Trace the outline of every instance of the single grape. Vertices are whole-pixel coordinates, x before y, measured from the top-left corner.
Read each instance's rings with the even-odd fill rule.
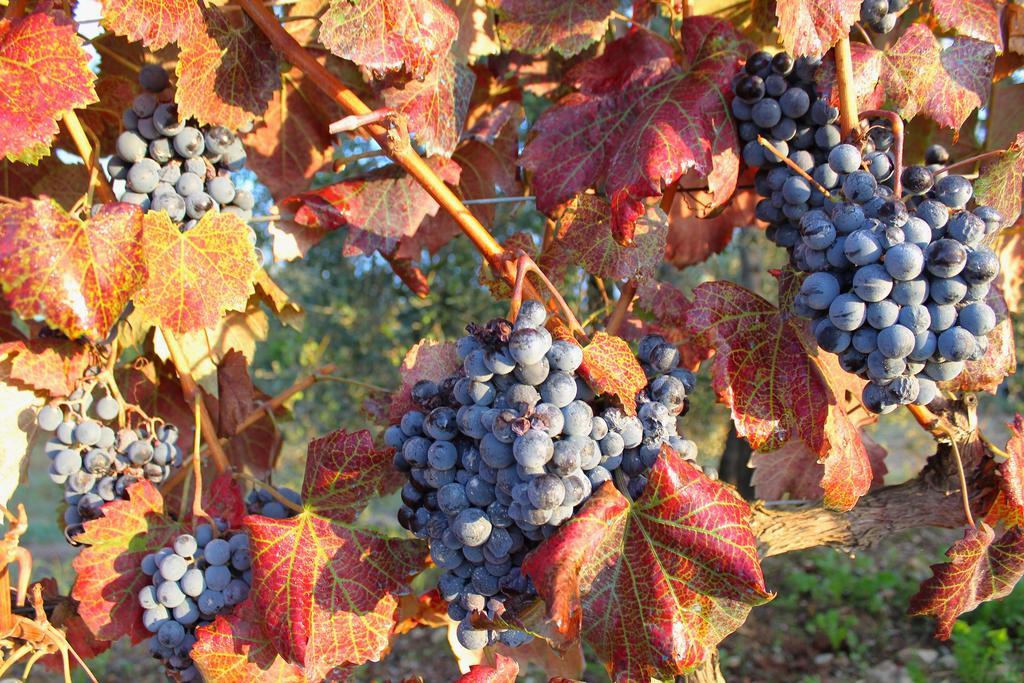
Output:
[[[964,244],[971,245],[978,243],[985,236],[987,228],[985,222],[980,218],[974,214],[966,211],[962,211],[954,216],[948,223],[946,227],[947,236]]]
[[[227,541],[219,538],[209,541],[205,546],[203,552],[204,558],[209,565],[224,565],[229,561],[231,550]]]
[[[221,565],[215,565],[207,568],[204,573],[205,581],[208,589],[216,591],[223,591],[231,581],[231,571],[227,566]]]
[[[40,409],[36,417],[36,421],[39,428],[45,431],[52,432],[56,430],[61,424],[64,418],[63,413],[59,407],[51,405],[46,405]]]
[[[235,194],[235,188],[230,178],[226,176],[217,176],[206,183],[206,192],[212,197],[214,201],[221,205],[225,205],[229,204],[234,200]]]
[[[139,84],[145,89],[151,93],[158,93],[165,89],[169,84],[169,78],[167,73],[160,65],[145,65],[140,71],[138,78]]]
[[[940,278],[950,278],[956,276],[964,269],[967,259],[967,251],[961,243],[952,239],[939,239],[931,244],[926,251],[926,267],[929,273]]]
[[[954,326],[941,333],[938,337],[938,350],[942,357],[951,361],[963,361],[971,357],[975,350],[976,342],[974,335],[962,327]]]
[[[116,154],[124,161],[130,163],[135,163],[140,161],[145,158],[148,150],[148,142],[137,133],[132,131],[124,131],[118,137],[115,144]]]
[[[957,323],[960,327],[977,337],[983,337],[993,330],[998,322],[994,310],[985,302],[975,302],[963,307],[959,312]]]
[[[202,132],[196,128],[191,126],[185,126],[182,130],[175,135],[173,144],[176,152],[182,157],[186,159],[195,158],[202,154],[205,149],[205,141]]]
[[[194,219],[199,219],[208,212],[218,207],[211,196],[204,192],[196,192],[187,196],[185,202],[187,216]]]
[[[765,129],[769,129],[776,125],[781,119],[782,115],[781,108],[777,100],[770,98],[763,98],[751,107],[751,117],[754,123],[760,127]]]
[[[154,199],[151,204],[151,210],[156,211],[166,211],[171,221],[175,223],[182,221],[186,214],[186,202],[184,198],[175,193],[164,193]]]
[[[962,176],[954,175],[946,175],[937,181],[934,188],[935,198],[952,209],[963,209],[970,200],[973,194],[971,182]]]
[[[181,590],[176,581],[168,580],[158,584],[156,593],[160,604],[169,609],[173,608],[181,604],[185,600],[186,596]],[[162,574],[163,565],[167,563],[169,558],[165,558],[164,562],[160,565]],[[178,557],[173,555],[169,557]]]
[[[162,625],[170,620],[170,614],[165,606],[158,604],[156,607],[144,610],[142,618],[143,624],[148,631],[156,634]]]
[[[222,592],[207,589],[196,599],[196,604],[202,614],[212,615],[216,614],[225,606],[225,600]]]

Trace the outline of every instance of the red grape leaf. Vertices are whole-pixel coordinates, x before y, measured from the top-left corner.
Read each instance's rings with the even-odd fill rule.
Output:
[[[579,196],[563,215],[559,223],[555,242],[550,246],[558,256],[551,265],[556,268],[571,265],[581,266],[586,272],[597,277],[623,280],[634,278],[641,280],[652,277],[664,257],[666,236],[668,231],[667,216],[657,206],[649,207],[646,214],[637,221],[634,231],[633,246],[625,247],[614,241],[611,228],[611,206],[605,198],[594,195],[584,194]]]
[[[785,50],[796,56],[808,55],[821,57],[841,39],[846,38],[852,25],[859,18],[860,0],[777,0],[776,11],[780,36]]]
[[[77,386],[93,359],[88,347],[73,341],[63,339],[42,338],[31,340],[0,343],[0,354],[3,358],[3,365],[8,367],[6,380],[12,380],[36,391],[46,392],[51,398],[63,398],[69,396]]]
[[[456,353],[455,344],[450,342],[438,342],[430,340],[421,340],[407,352],[400,367],[401,387],[392,395],[388,412],[389,421],[393,424],[398,423],[405,413],[416,408],[411,397],[411,389],[418,382],[424,380],[439,382],[461,368],[462,364]]]
[[[390,165],[358,177],[286,198],[281,203],[284,208],[295,213],[294,222],[304,228],[315,228],[325,233],[348,225],[351,233],[367,233],[370,240],[364,248],[356,246],[353,251],[362,249],[368,253],[378,248],[385,252],[391,251],[400,239],[414,234],[425,217],[435,215],[440,207],[421,185],[396,166]],[[436,156],[428,163],[447,183],[458,183],[460,170],[456,162]]]
[[[685,673],[700,664],[723,638],[740,626],[751,608],[773,597],[765,587],[756,549],[756,539],[749,525],[750,507],[726,486],[711,480],[668,448],[663,448],[642,496],[632,504],[611,484],[602,485],[577,514],[525,559],[523,570],[533,581],[548,607],[548,614],[567,641],[580,632],[609,666],[612,680],[662,679]]]
[[[8,303],[24,319],[42,315],[50,326],[73,338],[84,336],[96,340],[104,338],[130,298],[142,284],[146,273],[141,243],[143,220],[138,208],[127,204],[104,204],[94,217],[84,222],[66,213],[51,199],[39,199],[13,204],[0,205],[0,280]]]
[[[726,281],[702,283],[694,291],[694,302],[687,320],[688,327],[696,342],[716,352],[712,362],[713,385],[720,401],[730,406],[739,435],[747,438],[756,450],[774,450],[795,436],[801,438],[816,455],[823,456],[829,451],[829,441],[824,429],[830,406],[836,401],[829,387],[807,354],[794,323],[769,302],[736,284]]]
[[[351,526],[359,512],[365,507],[368,493],[384,491],[395,475],[389,459],[370,449],[366,432],[351,436],[340,430],[310,443],[303,489],[304,511],[291,519],[277,520],[255,515],[245,518],[252,539],[253,601],[278,652],[287,660],[304,666],[308,677],[316,679],[338,666],[377,660],[387,647],[397,605],[396,594],[407,592],[409,579],[423,567],[425,547],[419,540],[395,538]]]
[[[178,443],[191,445],[194,437],[194,414],[192,409],[183,397],[182,389],[174,369],[167,364],[144,357],[130,367],[117,370],[114,376],[126,402],[139,407],[147,414],[161,417],[164,421],[175,425],[179,430]]]
[[[183,233],[171,221],[166,212],[150,212],[145,215],[142,245],[149,272],[153,274],[134,298],[136,309],[145,320],[176,333],[185,333],[215,326],[226,310],[244,310],[249,297],[254,291],[252,280],[258,265],[253,245],[250,239],[251,229],[236,216],[211,211],[205,214],[193,228]]]
[[[897,112],[908,121],[919,113],[924,113],[941,125],[957,130],[973,111],[986,102],[994,61],[994,48],[991,44],[960,37],[953,38],[950,44],[944,51],[932,31],[925,24],[914,24],[891,46],[883,53],[881,81],[889,97],[895,102]]]
[[[990,0],[932,0],[931,12],[942,28],[948,31],[954,31],[960,34],[996,45],[1002,49],[1002,40],[999,21],[999,8]]]
[[[986,148],[991,150],[1008,147],[1014,143],[1021,129],[1021,123],[1020,118],[1017,114],[1024,105],[1024,83],[1015,83],[1010,77],[993,84],[992,101],[998,102],[998,106],[990,108],[989,116],[986,122],[986,136],[985,140]]]
[[[1013,324],[1005,300],[997,287],[993,287],[985,301],[993,308],[999,321],[995,328],[988,336],[988,348],[981,360],[965,362],[964,372],[946,386],[952,391],[985,391],[995,394],[1005,379],[1016,372],[1016,350],[1013,331]]]
[[[648,383],[642,368],[626,341],[618,337],[598,331],[592,337],[590,342],[583,349],[584,360],[580,368],[580,374],[597,395],[614,395],[627,415],[636,415],[636,396]]]
[[[276,90],[259,124],[242,139],[247,151],[247,166],[267,187],[273,197],[279,199],[305,189],[316,172],[322,170],[331,159],[332,141],[328,129],[331,118],[323,111],[319,95],[311,79],[306,78],[297,70],[292,70],[285,79],[291,87],[283,87]]]
[[[171,519],[164,511],[164,502],[158,490],[150,482],[143,480],[129,486],[127,500],[115,500],[103,506],[104,517],[84,523],[84,532],[76,539],[85,546],[72,563],[77,575],[71,596],[79,602],[79,613],[92,632],[99,638],[112,641],[128,635],[133,644],[152,636],[142,624],[142,608],[139,604],[137,594],[152,579],[141,571],[141,562],[144,556],[165,546],[186,528],[184,523]]]
[[[98,101],[94,87],[96,76],[89,68],[89,56],[84,50],[73,23],[64,13],[40,11],[15,19],[0,19],[0,91],[0,156],[12,161],[35,163],[47,153],[58,129],[57,122],[65,113]]]
[[[609,44],[602,55],[573,67],[566,80],[578,89],[541,114],[533,128],[533,137],[522,153],[521,164],[533,173],[538,208],[547,214],[593,185],[603,185],[612,205],[612,231],[619,243],[629,244],[635,222],[645,211],[644,200],[661,194],[663,186],[674,183],[689,170],[707,179],[714,206],[723,204],[733,193],[739,171],[739,150],[735,128],[726,110],[730,79],[749,46],[727,22],[708,17],[692,17],[683,22],[681,40],[684,51],[684,65],[675,64],[672,45],[650,32],[637,31]]]
[[[24,198],[46,196],[50,197],[68,211],[82,196],[82,189],[88,186],[89,174],[84,164],[64,164],[58,155],[52,154],[43,158],[36,164],[14,163],[0,157],[0,195],[12,198]]]
[[[967,528],[963,539],[954,543],[946,553],[950,562],[932,565],[933,576],[922,583],[918,593],[911,598],[909,614],[935,616],[938,622],[934,636],[942,641],[948,639],[952,633],[953,625],[959,616],[974,609],[986,601],[1002,598],[1009,594],[1024,573],[1024,528],[1014,527],[1007,530],[998,540],[994,540],[994,531],[984,522],[979,522],[978,528]]]
[[[152,50],[157,50],[172,42],[176,42],[202,30],[202,15],[199,3],[194,0],[104,0],[103,5],[104,26],[114,33],[128,37],[132,41],[142,41],[144,45]]]
[[[668,216],[669,226],[665,255],[665,260],[680,268],[703,262],[712,255],[719,253],[730,243],[736,229],[755,225],[756,219],[753,212],[760,197],[752,190],[737,190],[728,205],[710,213],[706,209],[711,202],[704,192],[688,191],[674,202]]]
[[[459,183],[455,190],[462,199],[486,199],[496,195],[513,196],[522,193],[516,174],[517,132],[515,126],[508,126],[491,142],[470,139],[460,144],[452,158],[461,168]],[[427,216],[413,235],[401,241],[396,256],[417,259],[424,248],[432,255],[455,237],[461,234],[461,230],[447,211],[439,211],[433,216]],[[495,207],[491,204],[472,204],[467,207],[484,226],[492,226],[495,216]]]
[[[1004,226],[1013,225],[1021,213],[1021,198],[1024,185],[1024,132],[1019,132],[1016,138],[1003,155],[996,160],[982,166],[979,177],[974,184],[977,203],[990,206],[1000,212],[1004,220]]]
[[[221,125],[233,130],[241,127],[263,113],[280,84],[277,55],[268,39],[247,17],[243,16],[241,28],[234,26],[218,8],[213,7],[203,10],[205,26],[182,37],[180,55],[176,69],[177,77],[175,97],[181,117],[193,117],[202,125]]]
[[[876,49],[872,46],[861,42],[850,42],[853,71],[853,83],[856,100],[860,110],[880,108],[884,102],[884,91],[879,85],[882,67],[882,51]],[[816,74],[816,81],[821,88],[829,93],[829,101],[834,106],[839,106],[839,90],[837,85],[833,50],[823,61]]]
[[[363,430],[352,434],[340,429],[325,436],[311,440],[308,447],[307,463],[302,492],[304,504],[320,515],[345,523],[353,523],[371,497],[386,495],[398,489],[404,477],[392,467],[392,449],[377,450],[374,446],[369,431]]]
[[[461,676],[456,683],[515,683],[519,672],[519,667],[516,660],[497,653],[495,666],[491,666],[483,663],[470,666],[469,672]]]
[[[239,351],[232,349],[220,361],[217,371],[219,408],[218,424],[220,436],[230,437],[224,448],[232,464],[239,469],[244,467],[257,477],[263,478],[272,470],[283,445],[283,440],[272,416],[264,412],[257,422],[240,434],[235,434],[238,424],[263,402],[267,397],[256,390],[249,375],[246,356]]]
[[[619,5],[615,0],[568,0],[561,2],[551,2],[547,0],[489,0],[489,4],[495,9],[498,18],[497,25],[499,38],[507,49],[538,55],[553,49],[564,57],[572,57],[603,36],[612,13]]]
[[[396,614],[396,623],[393,630],[395,635],[401,635],[422,626],[432,628],[447,626],[451,621],[447,615],[448,603],[441,598],[437,587],[421,595],[408,594],[400,597]]]
[[[214,621],[196,629],[196,642],[191,652],[191,656],[204,679],[221,683],[249,683],[256,681],[271,683],[302,683],[306,680],[301,669],[282,660],[264,631],[258,615],[250,600],[246,600],[228,615],[218,615]]]
[[[1006,447],[1006,452],[1009,458],[999,465],[999,486],[1007,504],[1016,510],[1020,514],[1024,514],[1024,418],[1018,413],[1008,425],[1011,434]]]
[[[380,75],[404,69],[411,78],[423,78],[446,58],[458,30],[458,19],[452,10],[441,0],[362,0],[357,3],[346,0],[332,0],[330,7],[322,16],[319,37],[321,43],[337,56],[349,60]]]
[[[455,149],[464,126],[475,77],[472,71],[450,54],[421,79],[412,79],[402,84],[384,89],[381,94],[385,105],[407,115],[409,129],[428,156],[435,155],[450,157]]]

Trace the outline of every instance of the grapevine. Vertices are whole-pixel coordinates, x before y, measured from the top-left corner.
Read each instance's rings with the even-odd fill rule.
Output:
[[[961,616],[1011,594],[1024,572],[1024,421],[1016,412],[1015,316],[1021,308],[1023,125],[1019,110],[1022,12],[1011,1],[779,0],[769,7],[636,1],[426,0],[65,3],[9,0],[0,9],[0,462],[0,552],[0,676],[28,680],[44,668],[93,680],[117,678],[103,654],[122,640],[148,661],[128,665],[181,682],[432,679],[512,681],[539,668],[548,680],[590,680],[599,665],[611,681],[706,681],[750,674],[732,639],[780,591],[775,556],[821,545],[852,552],[928,526],[962,532],[906,604],[909,614],[931,618],[937,641],[955,638]],[[32,552],[55,524],[72,571],[45,577]],[[919,426],[928,452],[906,453],[886,433]],[[785,679],[808,674],[787,651]]]

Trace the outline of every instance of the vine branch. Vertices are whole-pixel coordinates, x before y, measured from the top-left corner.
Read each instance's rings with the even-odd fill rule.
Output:
[[[94,149],[77,115],[73,110],[68,110],[63,117],[63,122],[90,174],[90,188],[94,188],[102,203],[111,203],[117,201],[112,189],[98,162],[98,150]]]
[[[849,36],[847,35],[838,41],[834,49],[834,57],[835,61],[840,104],[840,119],[841,131],[843,139],[849,139],[857,128],[857,106],[855,93],[851,50]]]

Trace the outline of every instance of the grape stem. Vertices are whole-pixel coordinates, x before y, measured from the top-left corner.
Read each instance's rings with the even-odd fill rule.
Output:
[[[631,307],[638,288],[637,283],[632,278],[622,285],[618,299],[605,327],[605,333],[612,335],[618,335],[620,330]]]
[[[95,191],[102,203],[111,203],[116,201],[113,191],[105,175],[98,162],[98,148],[94,149],[76,113],[72,109],[63,114],[63,122],[90,174],[90,189]]]
[[[501,274],[509,284],[514,283],[515,274],[502,246],[477,219],[409,143],[408,135],[399,140],[393,127],[386,127],[372,121],[363,126],[392,160],[407,171],[451,217],[496,272]],[[258,0],[234,0],[290,63],[309,76],[311,81],[352,116],[359,117],[380,118],[370,107],[339,79],[322,65],[283,28],[278,18]],[[402,117],[396,117],[394,123],[403,127]],[[526,283],[532,296],[535,292],[531,284]]]
[[[849,36],[847,35],[838,41],[834,49],[834,57],[836,70],[839,99],[841,133],[844,140],[849,140],[857,128],[857,106],[855,92],[851,50]]]
[[[561,295],[543,272],[528,254],[521,253],[516,260],[516,273],[509,313],[509,320],[514,320],[519,310],[522,300],[524,287],[527,283],[526,275],[531,272],[537,276],[549,292],[560,310],[570,332],[586,340],[586,333]]]
[[[952,449],[957,470],[960,486],[960,492],[964,511],[967,523],[971,528],[977,528],[972,514],[965,473],[962,460],[956,438],[951,431],[947,432]]]
[[[230,470],[230,464],[226,454],[217,437],[216,427],[202,394],[189,371],[185,355],[175,335],[169,330],[165,328],[160,328],[182,387],[182,392],[186,401],[196,406],[200,413],[201,423],[204,431],[209,435],[206,441],[213,459],[214,466],[218,474]]]
[[[858,114],[861,119],[872,117],[885,118],[889,121],[893,131],[895,152],[894,187],[894,196],[900,199],[902,192],[901,179],[903,168],[904,126],[902,118],[894,112],[883,110],[868,110]]]
[[[212,528],[216,529],[217,526],[212,518],[202,507],[202,499],[203,483],[202,470],[199,458],[192,458],[193,487],[192,514],[193,519],[204,518],[208,520]],[[201,417],[202,401],[196,401],[194,405],[194,434],[193,453],[199,453],[201,446],[202,421]]]
[[[758,142],[768,149],[788,167],[811,184],[817,189],[827,198],[831,199],[831,193],[805,171],[801,168],[786,155],[781,153],[775,146],[764,137],[759,135]]]
[[[935,174],[946,173],[955,168],[971,165],[977,162],[992,158],[999,157],[1005,154],[1006,150],[1001,149],[987,152],[959,160],[944,167],[935,172]]]

